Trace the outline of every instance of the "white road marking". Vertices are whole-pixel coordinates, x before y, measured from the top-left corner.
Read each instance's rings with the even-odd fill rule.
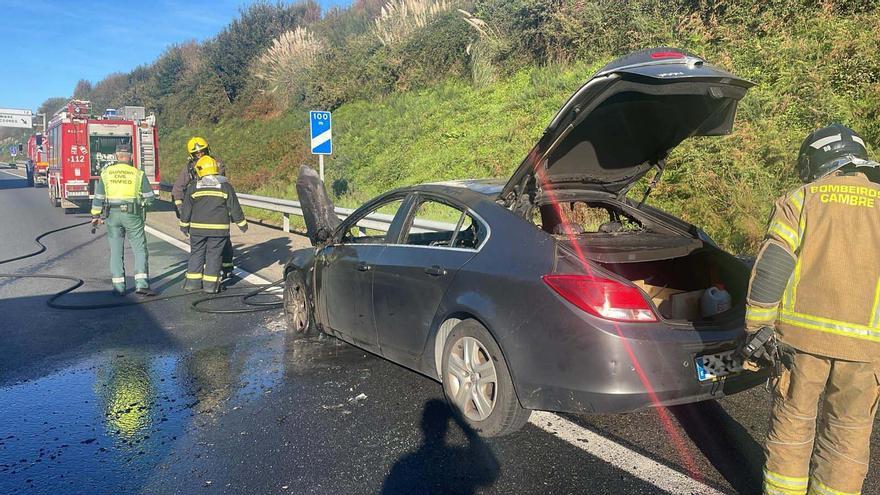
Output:
[[[609,439],[578,425],[553,413],[542,411],[534,411],[529,420],[531,424],[608,463],[671,494],[723,495],[719,491],[676,470],[653,460]]]
[[[145,226],[145,231],[161,239],[186,252],[190,252],[190,246],[186,243],[181,241],[150,226]],[[240,268],[236,267],[234,271],[234,274],[243,280],[253,285],[269,284],[271,282],[260,276],[246,271]]]
[[[17,178],[25,178],[28,176],[24,175],[19,175],[15,173],[13,173],[7,170],[0,170],[0,171],[13,176]]]
[[[655,486],[668,493],[678,495],[724,495],[717,490],[678,471],[634,451],[620,444],[582,427],[553,413],[544,411],[534,411],[531,416],[529,422],[539,428],[613,466]],[[147,226],[145,231],[189,253],[189,245],[154,228]],[[236,272],[244,273],[243,279],[253,284],[267,284],[271,282],[262,277],[236,268]]]

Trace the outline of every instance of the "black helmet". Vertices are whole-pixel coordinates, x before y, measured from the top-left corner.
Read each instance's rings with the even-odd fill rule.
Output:
[[[800,148],[797,164],[798,173],[801,180],[806,183],[811,182],[855,161],[868,161],[868,156],[864,141],[861,137],[848,127],[836,123],[812,132],[804,141]]]

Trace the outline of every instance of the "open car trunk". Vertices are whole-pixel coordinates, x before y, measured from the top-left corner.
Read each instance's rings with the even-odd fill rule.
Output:
[[[634,283],[655,306],[657,314],[666,320],[682,322],[699,323],[723,322],[733,318],[740,318],[748,287],[749,269],[743,262],[719,249],[698,240],[678,238],[682,241],[689,241],[686,254],[682,247],[664,248],[653,245],[639,251],[640,242],[622,242],[615,246],[603,246],[596,250],[591,234],[562,241],[567,244],[578,243],[576,251],[610,271]],[[731,296],[731,309],[719,314],[706,316],[701,313],[701,298],[704,292],[711,287],[724,288]],[[641,235],[629,235],[632,241]],[[625,260],[633,257],[633,261]]]
[[[563,244],[571,247],[570,252],[576,253],[633,283],[641,289],[656,308],[658,315],[669,321],[717,323],[740,317],[747,291],[749,268],[738,259],[716,247],[676,228],[660,219],[618,201],[585,198],[580,200],[542,205],[533,221]],[[731,309],[720,314],[704,316],[701,311],[700,299],[704,292],[711,287],[722,287],[731,295]]]
[[[747,292],[749,273],[748,269],[742,262],[718,249],[711,246],[704,246],[684,256],[666,259],[628,263],[599,263],[605,268],[631,281],[643,291],[657,309],[659,315],[665,319],[674,321],[703,322],[720,321],[740,316]],[[706,316],[701,313],[700,299],[705,291],[712,287],[722,287],[731,295],[731,309],[719,314]]]

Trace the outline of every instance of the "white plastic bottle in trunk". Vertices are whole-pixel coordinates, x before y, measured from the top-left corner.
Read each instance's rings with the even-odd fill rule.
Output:
[[[700,306],[702,317],[708,317],[725,312],[731,308],[731,295],[725,290],[724,286],[719,284],[706,289],[700,299]]]

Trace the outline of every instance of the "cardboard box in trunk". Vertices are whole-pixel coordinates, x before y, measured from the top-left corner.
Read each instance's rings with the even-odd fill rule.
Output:
[[[700,298],[704,291],[700,290],[687,292],[678,289],[656,286],[646,283],[645,280],[634,280],[633,283],[641,289],[649,296],[664,318],[678,320],[696,320],[700,319]]]

